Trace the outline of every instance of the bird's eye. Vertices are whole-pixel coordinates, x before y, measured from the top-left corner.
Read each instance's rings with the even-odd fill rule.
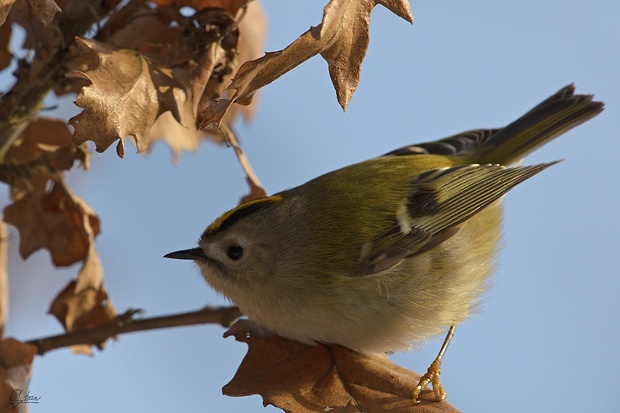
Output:
[[[244,250],[243,246],[237,245],[232,245],[228,247],[227,252],[226,252],[228,257],[232,260],[237,260],[242,257]]]

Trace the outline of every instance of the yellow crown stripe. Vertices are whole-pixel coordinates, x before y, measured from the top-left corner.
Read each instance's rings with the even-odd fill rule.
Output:
[[[221,229],[230,225],[238,219],[266,206],[282,201],[284,198],[280,193],[272,196],[257,199],[246,202],[226,212],[218,218],[206,229],[205,233],[213,233]]]

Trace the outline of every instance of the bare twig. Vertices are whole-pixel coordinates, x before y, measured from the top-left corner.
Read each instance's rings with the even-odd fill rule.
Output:
[[[26,343],[37,346],[37,354],[41,355],[52,350],[79,344],[97,345],[114,336],[121,334],[132,332],[202,324],[217,324],[227,327],[235,320],[242,315],[237,307],[207,307],[203,309],[191,312],[142,319],[133,317],[142,311],[131,309],[110,322],[88,330],[34,339]]]

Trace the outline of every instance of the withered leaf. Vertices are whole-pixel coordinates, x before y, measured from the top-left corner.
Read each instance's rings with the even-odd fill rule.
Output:
[[[213,42],[204,47],[197,57],[198,61],[188,67],[175,67],[174,74],[186,86],[188,99],[180,110],[180,124],[169,113],[165,113],[157,119],[149,134],[149,140],[151,144],[158,138],[165,140],[170,146],[176,160],[181,150],[196,150],[201,140],[207,138],[219,143],[226,142],[226,132],[217,128],[198,129],[204,108],[211,100],[220,96],[232,77],[225,67],[230,65],[230,73],[234,73],[239,63],[259,56],[262,52],[265,38],[266,22],[264,11],[258,2],[251,2],[238,25],[239,42],[233,34],[218,42]],[[201,16],[201,22],[210,27],[218,25],[220,31],[225,32],[230,28],[234,28],[237,24],[231,16],[220,10]],[[249,120],[254,112],[256,104],[229,110],[221,123],[229,129],[238,114]],[[235,50],[238,52],[233,60],[229,60],[231,52]],[[219,43],[227,43],[225,47]]]
[[[53,19],[56,13],[61,12],[61,8],[58,6],[54,0],[28,0],[33,10],[33,14],[37,17],[39,21],[46,25],[50,23]]]
[[[154,57],[161,56],[164,52],[168,53],[174,43],[182,33],[181,27],[171,25],[169,20],[155,10],[149,7],[143,6],[133,13],[126,16],[124,13],[114,13],[111,17],[111,22],[106,24],[105,29],[110,32],[99,36],[98,40],[104,39],[106,43],[119,49],[131,49],[136,50],[150,57]],[[117,19],[123,19],[123,21],[116,22]]]
[[[43,193],[31,192],[4,208],[4,220],[17,228],[20,234],[20,243],[19,247],[20,255],[25,259],[40,248],[49,249],[54,265],[59,266],[67,266],[86,259],[93,239],[100,231],[98,217],[88,205],[61,182],[55,182],[50,192]]]
[[[267,19],[266,14],[259,1],[252,1],[247,6],[246,12],[239,24],[240,39],[238,46],[238,53],[237,60],[240,65],[248,61],[259,58],[263,53],[265,49],[265,39],[267,31]],[[229,115],[233,115],[238,112],[243,116],[245,120],[250,120],[256,111],[257,103],[256,95],[249,105],[239,106],[230,111]]]
[[[100,42],[80,39],[82,45],[93,50],[99,56],[99,64],[95,69],[85,72],[73,70],[68,76],[90,80],[92,84],[83,88],[76,100],[76,104],[84,109],[81,113],[70,119],[69,123],[75,128],[74,141],[79,144],[89,140],[94,140],[98,152],[104,151],[115,141],[128,136],[134,136],[138,152],[148,149],[148,132],[158,117],[166,111],[171,111],[175,118],[179,121],[179,106],[183,103],[178,101],[179,94],[173,93],[175,89],[183,89],[175,79],[171,70],[155,64],[138,52],[122,49],[116,49]]]
[[[265,35],[267,26],[265,13],[259,2],[253,1],[248,4],[246,11],[240,19],[238,26],[239,40],[236,47],[237,55],[233,62],[224,63],[230,66],[230,74],[224,76],[218,84],[212,79],[200,90],[200,86],[205,82],[193,82],[192,90],[194,113],[197,118],[196,122],[203,131],[220,143],[225,136],[215,128],[207,127],[212,123],[211,119],[215,116],[218,120],[218,124],[222,123],[231,126],[237,115],[241,114],[246,121],[251,119],[258,105],[253,101],[247,105],[230,107],[230,98],[233,94],[229,87],[225,89],[224,85],[229,85],[232,79],[232,75],[242,63],[258,58],[264,50]],[[200,73],[199,69],[204,71],[206,67],[204,63],[195,68],[189,80],[198,77],[193,73]],[[217,58],[213,57],[205,62],[213,62],[221,65],[222,55]],[[224,49],[220,48],[210,54],[223,53]],[[219,109],[223,109],[221,113],[216,113]],[[196,102],[199,97],[200,101]]]
[[[52,21],[56,13],[61,12],[61,9],[54,0],[27,0],[31,9],[31,14],[41,22],[46,25]],[[4,24],[4,23],[11,8],[16,0],[0,0],[0,25]]]
[[[192,112],[191,101],[187,100],[180,109],[180,123],[176,121],[170,112],[163,113],[156,121],[149,132],[148,139],[150,144],[149,151],[153,146],[154,142],[159,139],[165,141],[170,147],[173,153],[173,157],[175,161],[179,159],[180,152],[185,150],[192,151],[197,151],[201,141],[205,136],[204,132],[197,129]]]
[[[86,237],[85,244],[87,252],[83,258],[83,262],[77,280],[71,281],[53,300],[49,312],[55,316],[68,332],[90,329],[114,319],[117,314],[106,292],[103,282],[103,271],[95,245],[95,236],[99,231],[99,220],[91,220],[87,213],[73,217],[75,221],[81,218],[79,229],[84,231],[81,235]],[[71,347],[73,351],[86,354],[91,354],[91,349],[89,345],[77,345]],[[98,344],[99,348],[103,348],[104,342]]]
[[[225,51],[216,43],[211,43],[204,51],[198,65],[193,69],[189,75],[188,81],[191,92],[192,112],[194,119],[197,115],[201,101],[213,98],[212,93],[219,95],[216,90],[218,82],[210,82],[215,67],[219,64],[225,63]]]
[[[106,323],[112,320],[116,317],[117,313],[102,284],[98,287],[92,286],[87,286],[79,290],[80,279],[77,281],[72,281],[56,296],[49,309],[49,313],[55,316],[63,326],[67,332],[72,332],[90,329]],[[91,346],[86,344],[80,344],[71,346],[73,352],[90,355],[92,354]],[[84,268],[94,265],[87,262],[80,274],[81,277],[84,272]],[[104,348],[105,342],[97,344],[100,349]],[[98,262],[100,274],[100,265]]]
[[[54,178],[52,174],[71,169],[75,161],[79,161],[83,168],[88,168],[89,152],[85,145],[75,146],[72,142],[72,137],[68,127],[64,120],[48,118],[37,118],[30,123],[6,153],[4,164],[0,166],[0,179],[11,184],[11,192],[13,199],[20,199],[23,194],[34,192],[44,193],[49,181]]]
[[[16,0],[0,0],[0,25],[4,25],[4,24],[11,9]]]
[[[72,143],[72,139],[71,134],[64,120],[52,118],[37,118],[32,121],[21,134],[17,141],[7,153],[7,157],[13,161],[20,162],[38,157],[46,151],[49,146],[60,146]]]
[[[95,247],[94,240],[91,239],[88,255],[85,260],[76,280],[71,281],[54,299],[48,312],[55,316],[68,332],[72,332],[94,328],[110,321],[116,317],[117,313],[108,296],[103,281],[103,270]],[[92,355],[91,347],[85,344],[71,346],[74,352]],[[97,344],[99,348],[103,348],[105,342]]]
[[[23,162],[35,159],[45,154],[50,154],[64,146],[74,146],[72,140],[72,136],[65,120],[53,118],[36,118],[26,127],[14,145],[7,151],[6,160],[13,162]],[[84,148],[84,152],[73,160],[79,160],[83,168],[88,168],[88,158],[87,153]],[[73,162],[68,159],[61,160],[56,161],[67,167],[57,169],[67,170],[71,168]]]
[[[247,62],[241,66],[229,88],[236,90],[231,99],[217,103],[217,109],[210,111],[203,121],[203,126],[212,123],[220,123],[225,113],[233,103],[249,104],[255,92],[313,56],[320,53],[328,64],[331,79],[334,85],[339,103],[345,110],[359,82],[362,62],[365,56],[369,41],[369,24],[371,11],[377,4],[381,4],[402,18],[413,23],[408,0],[332,0],[325,6],[322,23],[316,27],[312,27],[296,40],[283,50],[269,53],[259,59]]]
[[[383,355],[363,355],[343,347],[319,344],[312,346],[288,340],[259,331],[248,320],[240,320],[224,336],[232,335],[238,340],[248,344],[248,352],[233,379],[223,389],[224,395],[233,396],[261,395],[265,405],[271,404],[291,413],[330,412],[436,412],[456,412],[457,410],[446,402],[435,402],[431,391],[423,392],[421,403],[413,404],[411,391],[418,383],[419,375],[394,364]]]
[[[361,71],[361,66],[369,44],[369,35],[370,15],[372,10],[377,4],[381,4],[400,17],[412,23],[413,21],[408,0],[351,0],[347,1],[332,1],[324,8],[324,16],[320,29],[320,39],[330,39],[329,46],[321,50],[321,55],[328,63],[330,75],[336,91],[338,100],[344,110],[347,106],[359,82]]]
[[[81,60],[94,55],[98,63],[87,69],[71,70],[67,76],[87,82],[75,103],[84,108],[83,112],[69,121],[75,128],[75,143],[94,140],[98,152],[106,149],[117,140],[117,153],[121,158],[124,153],[123,137],[134,136],[139,152],[150,149],[157,139],[164,139],[171,147],[176,160],[181,150],[196,150],[202,139],[209,138],[217,142],[224,142],[223,134],[218,130],[199,130],[200,117],[206,104],[221,96],[241,60],[256,58],[263,50],[265,23],[264,12],[258,2],[251,2],[243,14],[239,10],[243,2],[191,2],[197,9],[209,7],[210,11],[173,21],[165,13],[143,8],[136,9],[134,18],[121,20],[127,24],[118,27],[119,22],[105,26],[107,43],[84,40],[79,41],[81,52],[77,54]],[[231,125],[237,112],[249,120],[254,109],[255,105],[228,112],[224,124]],[[238,11],[239,23],[228,11]],[[220,6],[225,9],[212,9]]]
[[[36,347],[30,344],[21,342],[13,338],[10,337],[0,340],[0,366],[8,368],[31,364],[36,353]]]
[[[0,412],[16,411],[14,406],[10,400],[16,398],[10,396],[15,392],[20,393],[27,389],[31,374],[33,358],[36,353],[36,347],[32,345],[21,342],[12,338],[7,338],[0,341]]]

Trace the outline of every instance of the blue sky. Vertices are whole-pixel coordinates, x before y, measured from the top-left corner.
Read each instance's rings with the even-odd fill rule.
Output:
[[[552,411],[612,411],[617,404],[615,393],[619,368],[620,268],[618,254],[620,196],[617,165],[620,94],[620,55],[618,51],[620,3],[613,1],[544,0],[537,3],[472,1],[418,1],[411,4],[416,24],[412,26],[378,6],[372,14],[370,47],[363,66],[360,85],[345,113],[338,107],[324,61],[317,56],[262,90],[258,115],[252,124],[238,126],[244,147],[260,179],[270,193],[292,187],[330,170],[376,156],[403,145],[435,139],[472,128],[504,126],[564,85],[575,82],[578,93],[593,93],[606,103],[606,112],[529,156],[526,164],[566,159],[510,192],[506,199],[504,248],[492,290],[485,296],[483,310],[459,327],[444,361],[442,380],[451,403],[463,411],[489,412]],[[247,189],[232,150],[204,142],[199,153],[182,155],[179,164],[172,164],[170,149],[160,142],[149,156],[137,155],[128,144],[125,159],[118,159],[114,150],[93,155],[91,171],[69,174],[71,187],[101,215],[103,231],[98,241],[107,287],[118,311],[137,306],[152,316],[199,309],[207,304],[226,304],[202,280],[192,263],[162,259],[164,253],[193,246],[203,229],[222,212],[234,206]],[[246,350],[246,345],[222,338],[222,327],[200,326],[125,335],[90,359],[61,349],[36,359],[30,393],[43,397],[31,412],[90,411],[278,411],[263,408],[259,396],[236,399],[221,396],[221,388],[232,377]],[[60,332],[60,325],[45,313],[52,297],[78,270],[51,270],[47,252],[39,252],[24,263],[17,259],[17,244],[11,243],[9,334],[24,340]],[[267,51],[282,49],[322,17],[323,2],[266,2],[270,24]],[[424,343],[420,351],[393,355],[392,360],[405,367],[424,372],[437,353],[442,338]],[[70,99],[61,100],[61,114],[76,114]]]

